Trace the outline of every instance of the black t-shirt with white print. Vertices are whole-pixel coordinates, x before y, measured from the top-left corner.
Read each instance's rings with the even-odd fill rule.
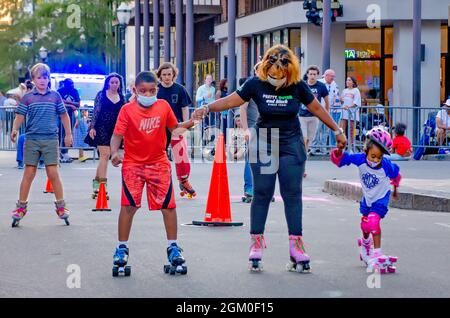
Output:
[[[280,142],[288,142],[293,138],[298,138],[301,134],[298,116],[299,111],[302,104],[309,105],[315,98],[311,91],[308,87],[305,82],[301,81],[299,83],[278,89],[266,81],[263,81],[257,77],[252,77],[245,82],[236,92],[243,100],[248,101],[251,99],[257,104],[260,115],[256,124],[256,128],[278,128]]]

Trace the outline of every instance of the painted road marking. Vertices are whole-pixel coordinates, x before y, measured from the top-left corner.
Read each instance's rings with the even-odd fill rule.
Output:
[[[439,225],[445,227],[450,228],[450,224],[442,223],[436,223],[434,224]]]

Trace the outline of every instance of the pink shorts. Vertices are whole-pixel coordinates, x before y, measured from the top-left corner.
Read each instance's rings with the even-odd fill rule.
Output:
[[[171,173],[171,167],[169,161],[146,165],[138,165],[126,164],[122,166],[122,187],[121,206],[132,206],[137,208],[141,208],[141,200],[144,187],[145,185],[149,210],[171,209],[176,208]]]

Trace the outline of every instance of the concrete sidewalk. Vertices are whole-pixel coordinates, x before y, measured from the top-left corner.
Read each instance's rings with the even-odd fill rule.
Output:
[[[399,191],[399,198],[395,201],[391,199],[390,206],[401,209],[416,210],[439,212],[450,212],[450,178],[448,177],[441,180],[419,179],[403,179]],[[325,180],[323,191],[328,193],[346,198],[352,200],[360,201],[362,194],[362,189],[358,180]],[[449,175],[450,169],[444,169],[443,173]]]

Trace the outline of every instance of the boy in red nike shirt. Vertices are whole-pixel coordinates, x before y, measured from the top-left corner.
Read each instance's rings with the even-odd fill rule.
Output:
[[[157,98],[157,76],[151,72],[142,72],[136,77],[134,91],[136,98],[131,102],[123,106],[119,114],[111,142],[111,156],[112,164],[117,167],[122,162],[122,186],[121,209],[119,217],[118,236],[119,242],[114,257],[113,275],[116,276],[118,271],[124,270],[129,255],[128,240],[134,215],[141,206],[141,199],[144,186],[146,187],[148,205],[150,210],[161,210],[163,216],[168,242],[167,252],[169,265],[164,267],[166,272],[186,274],[187,268],[183,265],[185,261],[176,242],[177,236],[177,218],[171,174],[171,167],[166,152],[166,129],[172,131],[176,129],[190,129],[195,123],[191,120],[179,124],[170,106],[166,101]],[[118,151],[123,138],[124,142],[124,158]],[[129,270],[124,273],[130,274]]]

